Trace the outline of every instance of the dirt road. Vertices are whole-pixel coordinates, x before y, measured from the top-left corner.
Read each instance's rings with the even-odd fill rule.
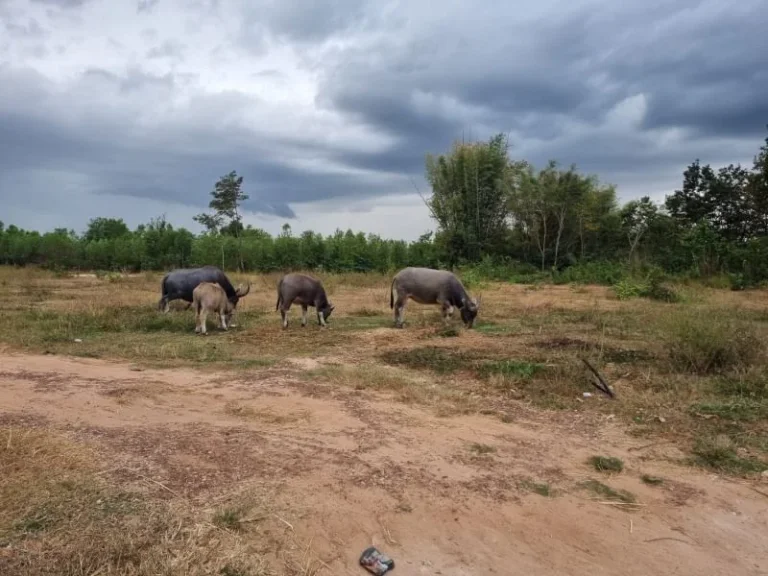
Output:
[[[768,497],[745,484],[713,476],[673,463],[683,455],[664,444],[647,447],[648,440],[629,438],[613,420],[589,421],[573,413],[528,411],[524,407],[505,422],[493,415],[443,418],[372,393],[321,385],[300,376],[309,359],[254,372],[216,373],[179,370],[138,370],[125,363],[0,353],[0,425],[42,426],[99,448],[105,470],[136,469],[177,497],[208,507],[219,495],[256,485],[267,486],[282,521],[321,558],[326,574],[365,574],[356,562],[361,551],[372,542],[393,556],[399,575],[645,575],[652,574],[729,575],[768,575]],[[582,486],[590,478],[635,495],[639,506],[612,504]],[[585,461],[594,454],[616,455],[625,462],[625,471],[612,477],[596,472]],[[640,480],[643,473],[665,478],[661,486],[648,486]],[[552,491],[551,498],[536,493],[536,485]],[[756,487],[768,494],[768,484]]]

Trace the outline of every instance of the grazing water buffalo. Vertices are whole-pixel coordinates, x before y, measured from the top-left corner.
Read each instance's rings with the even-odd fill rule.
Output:
[[[439,304],[442,308],[444,321],[447,325],[456,307],[460,310],[462,320],[468,329],[472,327],[481,303],[470,297],[460,280],[450,271],[425,268],[408,267],[403,269],[396,274],[392,281],[390,297],[390,307],[395,310],[394,314],[395,326],[399,328],[403,328],[404,318],[404,308],[409,298],[421,304]]]
[[[169,302],[176,299],[182,299],[189,303],[187,309],[192,303],[194,289],[202,282],[216,283],[223,289],[228,299],[232,304],[234,309],[237,305],[239,299],[247,295],[250,290],[250,282],[245,289],[240,285],[236,290],[222,270],[214,266],[206,266],[195,269],[178,269],[169,273],[163,278],[161,286],[162,295],[157,308],[167,313],[169,309]]]
[[[224,330],[228,330],[228,325],[234,311],[234,305],[228,298],[223,288],[218,283],[202,282],[197,285],[193,291],[193,305],[195,309],[196,317],[196,322],[195,333],[207,334],[206,323],[208,313],[213,313],[217,315],[220,321],[220,328]]]
[[[302,309],[302,327],[307,325],[307,311],[308,305],[316,308],[319,325],[325,327],[328,319],[335,307],[328,300],[325,291],[320,281],[307,275],[292,273],[283,276],[278,283],[277,288],[278,295],[276,309],[280,310],[283,328],[287,328],[288,322],[287,313],[294,302],[300,304]]]

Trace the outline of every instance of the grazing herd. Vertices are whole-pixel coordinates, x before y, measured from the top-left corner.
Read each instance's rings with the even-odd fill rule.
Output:
[[[213,314],[218,319],[220,329],[225,330],[235,325],[232,321],[239,300],[250,292],[251,284],[235,288],[221,269],[214,266],[206,266],[195,269],[179,269],[166,274],[162,281],[158,309],[168,313],[170,302],[177,299],[187,301],[187,309],[194,305],[196,321],[195,333],[207,334],[206,323],[208,314]],[[441,306],[444,324],[448,324],[452,318],[455,310],[459,310],[462,321],[467,328],[472,328],[480,307],[480,299],[475,299],[470,296],[459,279],[451,271],[412,267],[401,269],[394,277],[390,289],[390,308],[394,310],[394,325],[398,328],[403,328],[405,306],[409,299],[421,304]],[[280,311],[283,329],[288,327],[288,312],[293,304],[298,304],[302,310],[301,326],[306,326],[308,308],[313,307],[316,311],[318,323],[321,327],[326,327],[329,318],[335,307],[329,300],[321,282],[311,276],[289,272],[278,281],[276,310]]]

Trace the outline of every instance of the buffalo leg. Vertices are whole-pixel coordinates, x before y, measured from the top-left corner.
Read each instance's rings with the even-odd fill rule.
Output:
[[[443,321],[446,326],[448,325],[451,319],[454,312],[454,308],[448,301],[444,301],[441,303],[442,307],[442,313]]]
[[[291,303],[285,303],[285,302],[281,305],[280,310],[282,321],[282,325],[283,329],[287,328],[288,324],[288,310],[290,309]]]
[[[324,313],[323,311],[319,311],[317,315],[318,315],[318,321],[321,327],[325,328],[327,325],[325,321]]]
[[[407,302],[407,298],[402,298],[399,294],[394,307],[394,317],[395,327],[402,328],[404,323],[404,317],[405,307]]]
[[[196,324],[195,333],[201,333],[206,334],[206,313],[204,309],[201,309],[196,312]]]
[[[301,323],[302,327],[306,327],[307,323],[307,317],[308,309],[307,305],[302,305],[302,316]]]

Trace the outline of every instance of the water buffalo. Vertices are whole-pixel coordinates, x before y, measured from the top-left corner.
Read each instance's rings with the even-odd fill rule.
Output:
[[[276,310],[280,310],[283,328],[287,328],[288,322],[287,313],[294,301],[302,306],[302,327],[307,325],[307,311],[308,305],[316,308],[319,325],[326,327],[326,321],[330,316],[335,307],[328,301],[325,290],[319,280],[303,274],[291,273],[283,276],[278,283],[277,288],[278,297],[276,306]]]
[[[444,323],[448,323],[456,307],[460,310],[462,320],[468,329],[472,327],[480,306],[480,302],[470,297],[460,280],[450,271],[411,267],[403,269],[396,274],[392,282],[390,296],[390,308],[394,309],[395,327],[402,328],[404,321],[404,308],[409,298],[421,304],[439,304],[442,308]]]
[[[228,329],[228,323],[231,319],[234,309],[234,305],[228,298],[223,288],[218,283],[202,282],[197,285],[193,291],[193,305],[195,309],[196,319],[195,333],[207,334],[206,323],[208,313],[213,313],[217,315],[220,321],[220,327],[223,331]]]
[[[239,300],[250,292],[250,281],[245,289],[240,285],[236,290],[222,270],[214,266],[205,266],[200,268],[190,269],[178,269],[168,273],[163,279],[161,286],[162,295],[157,308],[168,313],[170,300],[182,299],[189,303],[187,309],[192,305],[194,289],[202,282],[216,283],[223,289],[229,301],[236,307]]]

